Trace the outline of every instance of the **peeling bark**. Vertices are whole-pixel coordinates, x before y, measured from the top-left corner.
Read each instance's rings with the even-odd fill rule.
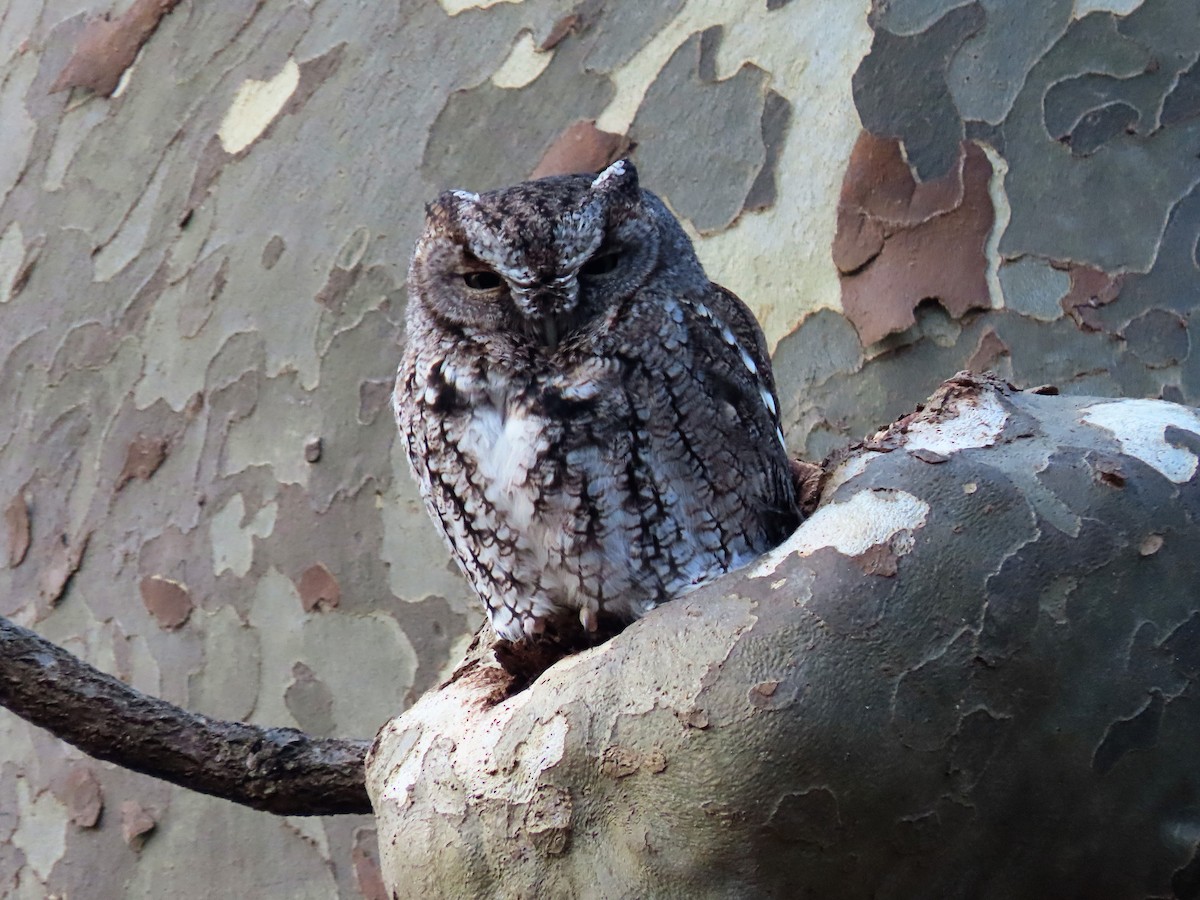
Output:
[[[109,96],[116,90],[123,74],[134,61],[141,47],[157,28],[161,19],[174,8],[179,0],[136,0],[124,14],[114,19],[106,16],[92,20],[85,28],[70,59],[49,90],[55,92],[77,87],[87,88],[102,96]]]
[[[159,699],[149,697],[90,666],[32,632],[0,616],[0,705],[96,758],[188,788],[278,815],[322,815],[369,812],[361,765],[368,745],[365,741],[318,739],[292,728],[270,728],[218,720],[188,712]],[[150,826],[139,824],[133,831],[145,832]]]

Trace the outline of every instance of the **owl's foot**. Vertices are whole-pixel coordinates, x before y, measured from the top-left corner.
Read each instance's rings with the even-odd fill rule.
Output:
[[[576,621],[561,608],[544,615],[536,615],[529,611],[514,614],[508,621],[509,628],[502,632],[499,628],[495,629],[500,639],[490,646],[497,662],[514,679],[507,689],[507,696],[523,690],[545,671],[561,659],[596,646],[612,638],[622,630],[626,623],[617,616],[605,614],[602,618],[597,609],[585,607],[579,610]]]
[[[527,639],[532,639],[544,633],[546,629],[546,617],[527,614],[522,616],[522,629]]]

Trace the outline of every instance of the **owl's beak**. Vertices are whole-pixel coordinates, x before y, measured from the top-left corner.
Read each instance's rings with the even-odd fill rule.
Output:
[[[525,292],[517,304],[522,307],[527,320],[546,348],[553,353],[557,349],[563,337],[564,317],[569,317],[577,299],[577,288],[574,284],[545,287]]]
[[[562,297],[550,291],[545,291],[535,295],[534,302],[540,320],[542,341],[545,347],[551,352],[556,351],[561,338],[558,315],[562,304]]]

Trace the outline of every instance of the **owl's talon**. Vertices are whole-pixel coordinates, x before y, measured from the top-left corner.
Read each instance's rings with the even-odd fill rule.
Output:
[[[527,638],[533,638],[544,633],[546,625],[546,621],[544,617],[536,616],[529,616],[522,619],[522,628]]]
[[[579,619],[584,629],[590,633],[595,633],[599,627],[597,612],[590,607],[585,605],[579,610]]]

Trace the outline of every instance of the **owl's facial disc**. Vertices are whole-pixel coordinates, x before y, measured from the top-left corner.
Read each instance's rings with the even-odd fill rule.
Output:
[[[563,339],[581,323],[577,314],[580,300],[580,270],[604,237],[591,216],[586,221],[579,215],[563,215],[550,235],[526,234],[526,240],[514,240],[512,235],[498,232],[481,204],[467,200],[460,214],[474,262],[471,272],[463,272],[464,283],[474,293],[487,292],[491,303],[508,304],[524,333],[551,352],[555,351]]]
[[[453,268],[452,278],[474,305],[496,311],[507,305],[516,314],[523,332],[553,352],[574,323],[573,318],[579,299],[579,281],[576,273],[538,277],[524,268],[500,270],[469,253],[461,253]],[[500,314],[497,325],[508,318]]]
[[[449,268],[465,310],[475,310],[469,320],[500,329],[512,328],[551,352],[617,299],[634,291],[654,265],[658,236],[645,214],[634,166],[623,160],[598,175],[558,176],[480,195],[461,190],[446,192],[431,206],[430,221],[450,235],[462,258]]]

